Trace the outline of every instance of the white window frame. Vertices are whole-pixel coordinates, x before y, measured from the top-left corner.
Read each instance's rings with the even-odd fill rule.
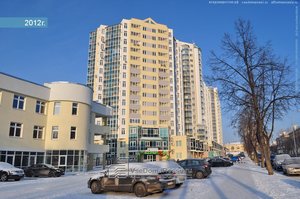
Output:
[[[73,126],[71,126],[70,131],[70,140],[76,140],[77,136],[77,127]],[[72,134],[73,132],[75,135],[75,137],[73,138],[71,138]]]
[[[13,108],[16,109],[25,110],[25,97],[23,96],[14,94],[13,103]],[[16,99],[17,103],[15,108],[14,106],[14,103]],[[20,102],[23,102],[22,106],[23,105],[21,109],[20,105],[21,106]]]
[[[33,131],[33,138],[36,139],[43,139],[44,133],[44,127],[43,126],[39,126],[35,125]],[[36,132],[36,136],[35,138],[35,134]]]
[[[61,102],[54,102],[53,113],[53,115],[59,115],[60,113],[61,106]]]
[[[39,114],[44,114],[45,112],[45,106],[46,108],[45,104],[46,105],[44,101],[37,100],[36,103],[36,109],[37,109],[38,106],[38,110],[37,110],[34,111]]]
[[[52,126],[51,137],[52,140],[57,140],[59,136],[59,126]],[[54,137],[54,133],[58,134],[56,135],[58,136]]]
[[[9,133],[9,137],[22,137],[23,124],[21,123],[15,122],[11,122],[10,124]],[[17,129],[20,129],[20,135],[18,136],[16,136]],[[13,135],[10,135],[11,128],[13,128]]]

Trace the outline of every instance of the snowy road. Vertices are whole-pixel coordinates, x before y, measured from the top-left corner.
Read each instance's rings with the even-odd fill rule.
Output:
[[[215,199],[219,198],[224,199],[246,199],[261,198],[265,199],[274,198],[299,198],[300,192],[300,176],[292,177],[285,176],[280,173],[276,173],[272,176],[268,176],[265,170],[253,164],[249,160],[245,163],[236,165],[228,168],[213,168],[213,171],[209,178],[201,180],[191,179],[187,180],[180,188],[165,191],[164,193],[151,195],[146,198],[153,198],[157,199],[162,198],[179,199],[188,198],[199,199],[197,198]],[[26,178],[18,182],[4,182],[0,183],[0,198],[3,199],[39,199],[43,198],[76,199],[94,198],[101,199],[122,199],[133,198],[136,196],[132,193],[120,193],[110,192],[97,195],[93,195],[87,187],[87,181],[91,174],[86,173],[77,175],[69,175],[58,178]]]

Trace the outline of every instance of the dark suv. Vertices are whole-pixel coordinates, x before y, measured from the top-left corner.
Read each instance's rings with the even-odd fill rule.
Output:
[[[92,193],[97,194],[106,191],[134,192],[137,197],[144,197],[151,193],[157,193],[162,192],[166,189],[170,189],[175,187],[176,180],[172,172],[164,171],[163,173],[161,168],[156,166],[142,163],[130,163],[128,164],[117,164],[111,165],[106,169],[102,171],[98,174],[90,178],[88,182],[88,188],[90,188]]]
[[[178,164],[186,170],[187,177],[190,177],[200,179],[205,178],[210,175],[212,171],[211,170],[210,164],[204,159],[188,159],[179,161],[178,160]]]

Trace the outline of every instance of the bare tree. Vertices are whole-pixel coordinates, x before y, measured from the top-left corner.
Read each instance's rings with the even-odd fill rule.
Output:
[[[255,133],[260,149],[262,155],[262,159],[265,158],[266,166],[269,175],[273,174],[270,158],[270,150],[269,145],[270,139],[274,130],[275,121],[282,118],[286,112],[290,110],[293,105],[298,105],[300,95],[295,90],[295,85],[290,76],[290,68],[286,59],[282,59],[274,54],[270,43],[259,46],[250,22],[239,19],[235,24],[236,37],[234,39],[229,34],[225,34],[222,40],[222,54],[218,55],[212,51],[211,54],[210,63],[213,73],[212,80],[220,84],[222,88],[220,92],[221,97],[226,101],[226,105],[238,114],[240,110],[251,109],[255,123]]]

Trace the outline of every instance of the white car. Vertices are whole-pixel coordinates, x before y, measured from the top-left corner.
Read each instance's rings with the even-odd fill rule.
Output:
[[[282,163],[283,173],[287,175],[293,175],[291,174],[299,175],[300,173],[300,157],[292,157],[294,158],[289,158],[285,159]]]
[[[9,179],[14,179],[15,181],[19,181],[20,179],[24,177],[24,171],[21,169],[17,168],[10,164],[5,162],[0,162],[0,181],[7,181]]]
[[[168,171],[172,171],[175,177],[176,181],[176,186],[178,187],[182,185],[186,179],[186,171],[178,164],[174,161],[168,160],[170,161],[157,161],[149,162],[145,163],[148,164],[155,165],[162,168],[162,170]]]

